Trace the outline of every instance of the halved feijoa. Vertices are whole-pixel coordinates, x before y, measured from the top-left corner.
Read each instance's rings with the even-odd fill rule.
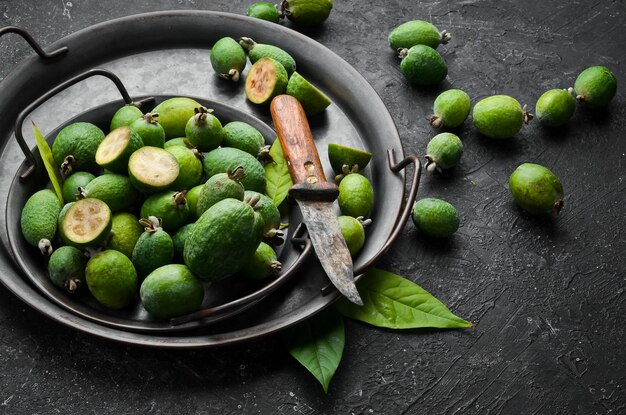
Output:
[[[322,92],[298,73],[294,72],[291,76],[288,82],[286,93],[291,96],[295,97],[301,104],[305,111],[306,115],[312,116],[322,112],[327,107],[333,102]]]
[[[67,245],[78,247],[78,248],[97,245],[108,237],[112,224],[112,216],[111,211],[106,203],[98,199],[91,198],[87,198],[73,202],[60,219],[60,236]]]
[[[368,164],[372,157],[372,153],[338,144],[333,143],[328,145],[328,155],[330,163],[335,173],[339,174],[343,173],[343,167],[344,165],[348,166],[348,169],[352,169],[357,166],[358,171],[362,171]]]
[[[110,132],[99,145],[95,155],[96,163],[102,167],[114,173],[126,173],[129,159],[132,153],[143,146],[143,142],[140,136],[127,126],[122,126]]]
[[[175,157],[170,153],[163,149],[155,147],[145,146],[134,152],[131,156],[128,163],[128,172],[131,183],[135,188],[143,192],[156,192],[167,189],[177,178],[179,174],[179,166]]]
[[[285,92],[287,87],[288,79],[287,73],[283,65],[279,62],[271,58],[263,57],[253,64],[248,73],[245,84],[245,92],[248,99],[255,104],[263,104],[267,103],[274,97]]]

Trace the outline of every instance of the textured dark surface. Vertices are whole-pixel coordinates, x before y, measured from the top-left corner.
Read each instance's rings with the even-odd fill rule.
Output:
[[[451,240],[437,243],[423,238],[409,225],[380,266],[419,283],[461,316],[477,324],[475,330],[398,332],[375,329],[348,320],[344,358],[327,394],[284,349],[279,335],[240,346],[202,351],[155,351],[116,345],[53,324],[0,288],[0,413],[391,413],[614,414],[626,412],[624,330],[620,317],[625,313],[626,248],[625,172],[626,156],[624,96],[622,87],[606,113],[593,113],[579,108],[567,127],[550,131],[535,122],[507,142],[494,142],[477,135],[468,121],[460,132],[467,151],[458,169],[445,176],[425,176],[420,194],[448,199],[461,211],[462,226]],[[308,34],[340,55],[362,73],[380,95],[395,120],[407,152],[422,152],[433,131],[425,120],[436,94],[448,87],[464,88],[474,100],[495,93],[507,93],[532,106],[543,90],[571,86],[579,70],[598,63],[610,67],[622,84],[626,76],[622,63],[626,43],[624,2],[500,1],[428,2],[338,0],[326,25]],[[172,9],[207,9],[244,13],[249,3],[240,1],[166,1],[136,2],[0,1],[2,24],[24,26],[44,45],[94,23],[138,12]],[[440,49],[449,66],[449,77],[440,88],[426,90],[408,87],[385,37],[395,25],[412,18],[424,18],[453,33],[453,41]],[[527,218],[513,205],[507,186],[508,175],[525,160],[546,165],[562,179],[566,192],[566,206],[557,220],[545,221]],[[12,34],[0,40],[0,75],[5,76],[15,64],[31,54],[23,42]]]

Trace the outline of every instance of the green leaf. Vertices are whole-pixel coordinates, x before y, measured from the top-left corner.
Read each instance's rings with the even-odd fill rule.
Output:
[[[63,205],[64,203],[61,185],[62,180],[59,171],[55,165],[51,150],[46,140],[37,127],[34,122],[32,124],[37,146],[51,182],[59,200]]]
[[[323,389],[327,393],[330,382],[341,360],[345,341],[344,325],[342,316],[337,312],[335,308],[331,307],[312,318],[308,319],[296,326],[285,331],[283,335],[291,355],[313,374],[322,385]]]
[[[418,285],[398,275],[378,269],[371,269],[358,283],[358,290],[365,305],[361,307],[355,305],[344,299],[340,300],[337,304],[339,311],[345,316],[368,323],[375,326],[396,329],[423,328],[427,327],[436,328],[462,328],[473,327],[473,324],[455,315],[442,303]]]
[[[293,184],[283,152],[279,140],[276,140],[271,147],[269,153],[273,161],[269,162],[265,167],[266,181],[266,193],[272,200],[275,205],[279,206],[287,196],[289,190]]]

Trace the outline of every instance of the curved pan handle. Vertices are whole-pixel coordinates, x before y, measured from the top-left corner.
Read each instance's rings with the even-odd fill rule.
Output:
[[[355,270],[355,280],[360,279],[368,269],[374,266],[389,249],[399,236],[412,212],[412,208],[416,198],[421,176],[422,166],[417,156],[412,154],[406,157],[398,163],[396,160],[394,150],[388,150],[388,159],[389,167],[392,172],[397,173],[403,170],[409,165],[414,164],[411,184],[406,202],[403,210],[396,220],[393,230],[386,242],[374,256]],[[326,295],[336,290],[332,283],[322,288],[322,295]]]
[[[67,46],[63,46],[58,49],[48,53],[43,50],[42,48],[27,31],[21,28],[13,26],[9,26],[0,28],[0,37],[8,33],[14,33],[19,35],[26,40],[31,47],[42,59],[47,60],[53,59],[68,52],[69,48]]]
[[[154,102],[154,98],[147,98],[137,102],[133,102],[122,82],[116,75],[109,71],[102,69],[92,69],[76,76],[57,86],[39,98],[23,110],[19,115],[16,122],[15,131],[15,137],[26,158],[31,166],[24,174],[20,176],[20,180],[24,181],[30,178],[36,169],[36,159],[27,144],[22,133],[23,123],[26,117],[33,111],[53,96],[75,84],[83,80],[97,75],[106,77],[112,81],[119,91],[126,104],[131,104],[140,107],[144,104]]]
[[[248,295],[218,306],[213,307],[200,310],[194,313],[171,319],[170,324],[175,326],[194,321],[223,314],[227,312],[232,311],[227,317],[231,316],[245,310],[254,303],[259,301],[280,287],[298,271],[303,263],[310,255],[312,251],[312,244],[310,239],[305,235],[306,227],[301,223],[296,229],[291,239],[293,245],[300,247],[301,252],[290,268],[262,288]]]

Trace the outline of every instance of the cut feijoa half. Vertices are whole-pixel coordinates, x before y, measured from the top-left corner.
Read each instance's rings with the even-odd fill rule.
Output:
[[[179,165],[175,157],[170,153],[163,149],[155,147],[145,146],[134,152],[131,156],[128,163],[128,172],[131,183],[135,188],[143,192],[151,193],[167,189],[177,178],[179,174]]]
[[[126,173],[129,158],[132,153],[143,146],[143,142],[140,136],[127,126],[122,126],[110,132],[99,145],[95,155],[96,163],[102,167],[112,172],[119,173]]]
[[[245,92],[248,99],[255,104],[264,104],[269,102],[274,97],[285,92],[287,87],[288,79],[287,73],[283,65],[277,61],[271,58],[263,57],[253,64],[249,71],[245,83]]]
[[[112,223],[112,216],[111,211],[105,202],[92,198],[87,198],[74,202],[63,214],[59,221],[60,227],[59,231],[61,237],[66,244],[72,246],[79,248],[97,245],[106,239],[111,229]]]

